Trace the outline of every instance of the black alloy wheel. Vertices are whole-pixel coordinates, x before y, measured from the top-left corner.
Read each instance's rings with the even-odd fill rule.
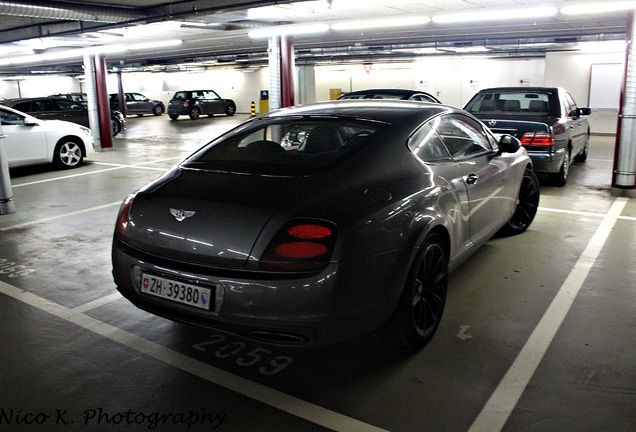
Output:
[[[111,118],[111,129],[112,135],[113,137],[117,135],[120,130],[119,128],[119,124],[115,119]]]
[[[394,337],[399,344],[410,349],[418,349],[423,347],[431,340],[439,325],[445,305],[447,293],[449,276],[447,255],[441,239],[437,234],[431,234],[424,243],[408,277],[399,306],[390,325]]]
[[[534,219],[538,209],[540,196],[540,188],[538,179],[534,171],[527,169],[524,174],[522,180],[514,214],[505,226],[502,227],[498,234],[502,236],[511,236],[523,233],[530,226]]]
[[[195,120],[199,118],[201,114],[201,109],[195,106],[190,110],[189,117],[193,120]]]

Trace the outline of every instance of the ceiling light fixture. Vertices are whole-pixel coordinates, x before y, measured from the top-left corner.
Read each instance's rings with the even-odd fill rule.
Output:
[[[552,7],[535,7],[533,8],[521,8],[501,10],[490,10],[467,12],[441,14],[433,17],[432,22],[439,24],[443,24],[467,22],[511,20],[554,16],[559,10]]]
[[[400,27],[422,25],[430,22],[432,18],[425,16],[411,16],[407,17],[403,17],[356,21],[344,21],[332,24],[331,27],[334,30],[353,30],[377,28]]]
[[[636,1],[625,1],[609,2],[601,2],[566,6],[560,9],[560,12],[566,15],[598,14],[602,13],[606,13],[624,11],[632,9],[636,9]]]
[[[325,24],[316,24],[312,25],[283,25],[268,27],[251,31],[248,34],[250,38],[260,38],[291,35],[298,35],[314,33],[321,33],[329,30],[329,25]]]
[[[182,45],[183,41],[179,39],[173,39],[169,40],[159,41],[131,44],[127,45],[127,49],[132,50],[139,50],[157,48],[175,46]]]

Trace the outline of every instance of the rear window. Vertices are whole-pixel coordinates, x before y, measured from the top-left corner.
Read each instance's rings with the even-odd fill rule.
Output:
[[[272,120],[267,122],[249,123],[224,136],[205,147],[186,161],[182,167],[196,169],[258,175],[285,176],[299,176],[310,175],[325,171],[341,163],[367,145],[389,127],[387,123],[342,119],[309,119],[305,117],[281,120]]]
[[[480,93],[473,98],[465,108],[468,111],[476,115],[490,114],[495,113],[500,114],[526,116],[542,116],[549,115],[550,110],[549,103],[549,95],[546,93],[519,91],[521,92],[494,92]]]

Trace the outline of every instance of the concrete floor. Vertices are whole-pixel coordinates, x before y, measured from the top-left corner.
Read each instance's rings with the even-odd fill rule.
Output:
[[[321,350],[272,347],[230,335],[174,323],[138,310],[116,292],[110,273],[110,246],[115,217],[121,200],[207,141],[246,118],[242,116],[170,121],[165,117],[129,118],[128,130],[115,138],[114,150],[96,154],[81,169],[60,172],[47,165],[11,171],[17,213],[0,217],[0,430],[59,431],[129,430],[192,431],[427,431],[636,431],[636,285],[636,200],[610,196],[614,138],[593,136],[588,162],[573,165],[569,184],[564,189],[542,185],[541,209],[529,231],[518,237],[492,240],[452,275],[447,306],[439,331],[429,346],[416,353],[400,352],[373,334]]]

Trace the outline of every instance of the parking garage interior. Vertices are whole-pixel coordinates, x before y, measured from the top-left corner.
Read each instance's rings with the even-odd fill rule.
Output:
[[[521,236],[492,239],[451,275],[446,310],[436,335],[427,346],[416,352],[397,347],[376,332],[330,346],[314,348],[267,344],[228,333],[176,323],[139,310],[119,294],[112,279],[111,248],[115,220],[122,200],[216,137],[250,119],[253,102],[259,115],[269,109],[261,94],[272,86],[267,39],[250,39],[248,30],[268,27],[283,17],[286,23],[325,21],[332,24],[388,16],[494,12],[533,6],[582,7],[597,1],[435,1],[399,3],[375,2],[340,10],[334,0],[324,12],[321,2],[161,2],[147,0],[132,8],[123,1],[38,2],[51,9],[46,17],[38,15],[34,2],[19,2],[19,15],[11,14],[9,2],[1,2],[0,48],[14,48],[23,40],[66,39],[64,49],[81,39],[95,39],[87,30],[109,34],[175,19],[180,27],[162,31],[166,39],[183,38],[181,46],[104,55],[108,71],[103,83],[110,94],[119,87],[168,103],[170,96],[185,86],[208,87],[237,102],[237,115],[171,119],[166,115],[128,116],[126,129],[112,139],[112,147],[99,149],[72,171],[45,164],[13,168],[9,172],[14,211],[0,215],[0,389],[0,429],[48,431],[136,430],[317,431],[633,431],[636,427],[636,347],[631,342],[636,326],[634,271],[636,207],[632,187],[615,182],[621,142],[630,140],[622,120],[631,108],[624,97],[632,12],[628,10],[544,17],[441,26],[371,30],[313,36],[294,35],[294,103],[326,102],[345,92],[377,87],[410,88],[434,94],[444,103],[462,107],[477,90],[492,86],[555,86],[567,88],[580,105],[592,108],[589,156],[585,162],[572,164],[567,184],[560,188],[541,178],[541,205],[532,226]],[[0,96],[5,99],[87,91],[84,57],[15,64],[16,53],[0,54]],[[246,17],[250,10],[264,9],[258,19]],[[87,20],[86,14],[101,15],[102,21]],[[274,18],[266,18],[265,8],[274,8]]]

